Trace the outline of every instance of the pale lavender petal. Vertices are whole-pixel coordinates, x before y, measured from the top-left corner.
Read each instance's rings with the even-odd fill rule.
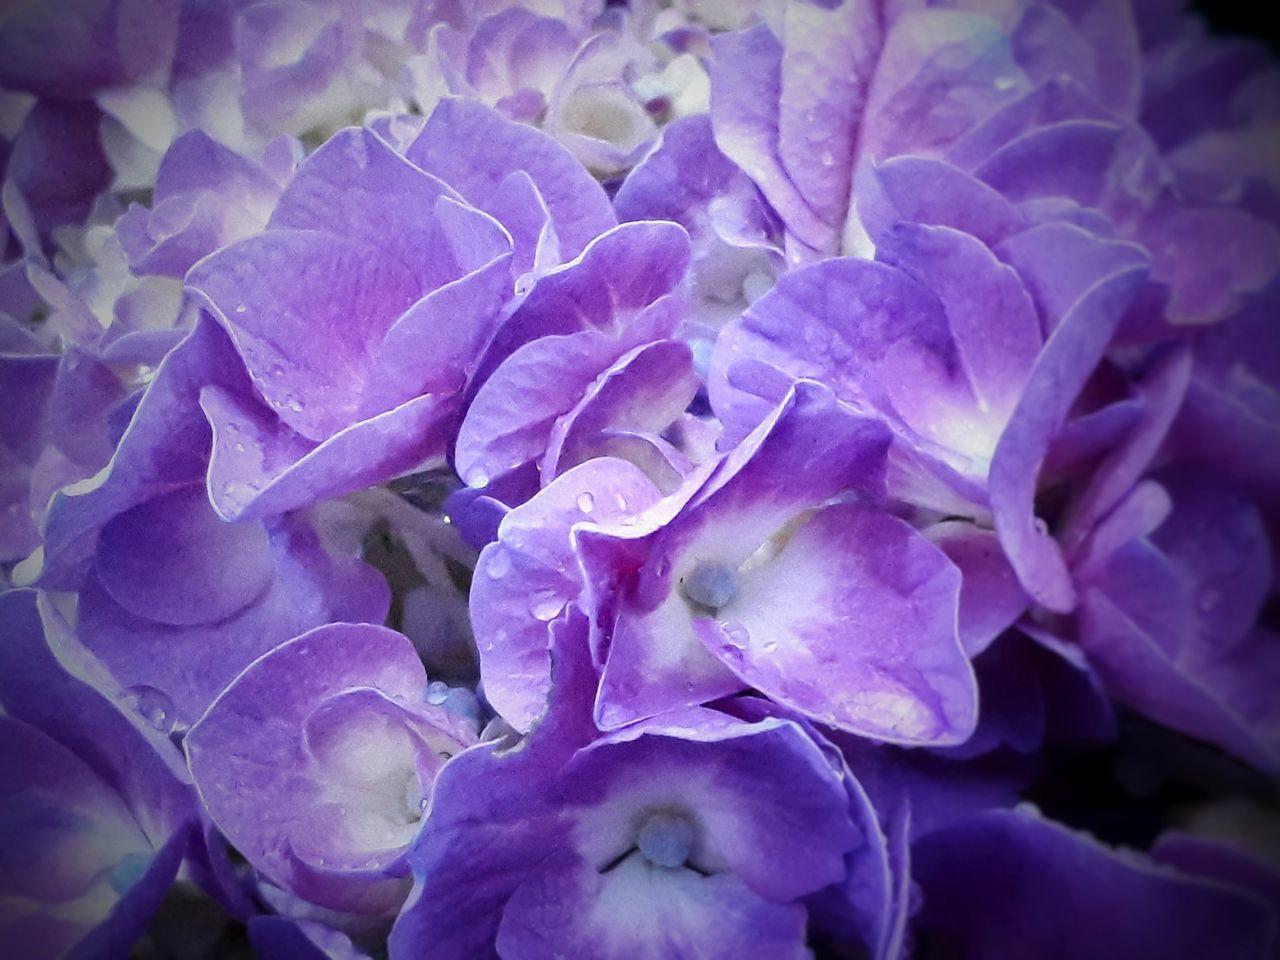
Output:
[[[304,897],[334,908],[376,913],[395,907],[405,892],[400,880],[403,851],[414,835],[441,760],[472,742],[462,723],[426,701],[427,677],[408,639],[383,627],[336,624],[309,632],[255,661],[221,694],[184,741],[196,786],[216,823],[238,849],[267,874]]]

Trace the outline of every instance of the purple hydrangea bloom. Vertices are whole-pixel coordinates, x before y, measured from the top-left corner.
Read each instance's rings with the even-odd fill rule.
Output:
[[[46,589],[80,589],[76,629],[80,641],[105,663],[117,680],[168,725],[189,725],[237,672],[272,646],[308,628],[336,619],[380,621],[387,606],[387,588],[375,572],[354,558],[329,554],[306,519],[296,515],[262,521],[223,522],[209,501],[204,480],[211,440],[197,401],[201,391],[235,373],[230,346],[219,328],[204,320],[162,364],[107,466],[94,477],[63,489],[54,497],[45,526],[45,543],[26,575]]]
[[[441,773],[429,819],[411,854],[417,880],[414,894],[391,935],[392,956],[411,956],[428,941],[440,956],[469,956],[495,949],[508,957],[540,956],[553,949],[575,956],[617,955],[626,948],[644,956],[689,955],[729,956],[762,949],[772,956],[805,956],[806,898],[844,879],[846,852],[887,863],[879,829],[856,820],[842,776],[800,724],[770,717],[746,721],[707,709],[684,710],[601,737],[589,721],[593,681],[583,650],[587,622],[573,611],[553,624],[558,679],[549,711],[531,737],[515,750],[486,745],[463,754]],[[464,862],[471,865],[461,877],[454,865]]]
[[[1144,957],[1271,957],[1280,931],[1277,575],[1280,237],[1280,72],[1263,44],[1220,37],[1178,0],[48,0],[0,13],[0,586],[0,932],[30,956],[495,957]]]
[[[234,244],[196,265],[188,278],[235,343],[252,385],[249,391],[208,386],[200,401],[215,431],[209,488],[216,507],[227,518],[278,513],[394,477],[445,451],[481,353],[495,335],[515,294],[513,269],[536,269],[540,257],[572,256],[613,219],[600,189],[551,140],[474,105],[452,100],[440,106],[403,157],[367,129],[339,133],[301,166],[275,208],[265,234]],[[436,338],[429,364],[418,363],[415,345],[424,337]],[[490,151],[496,137],[511,148],[501,158]]]

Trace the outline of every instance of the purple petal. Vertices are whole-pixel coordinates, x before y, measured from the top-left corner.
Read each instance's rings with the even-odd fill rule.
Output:
[[[748,684],[820,721],[873,738],[902,743],[956,743],[968,737],[976,721],[977,702],[974,681],[956,634],[960,574],[944,555],[899,519],[874,510],[851,505],[824,509],[793,533],[776,557],[741,577],[739,597],[715,613],[716,628],[707,621],[695,621],[701,640]]]
[[[995,450],[990,469],[989,492],[997,533],[1022,585],[1032,597],[1053,611],[1066,612],[1074,606],[1074,593],[1058,546],[1035,517],[1036,478],[1052,436],[1065,422],[1070,406],[1104,353],[1124,311],[1146,274],[1142,267],[1119,270],[1092,286],[1063,317],[1047,342],[1032,371],[1025,390]]]
[[[483,550],[471,586],[470,607],[486,697],[500,715],[519,730],[528,730],[543,713],[551,685],[550,624],[584,589],[570,537],[570,526],[585,521],[608,523],[639,513],[655,502],[659,493],[640,471],[624,461],[597,458],[569,471],[525,503],[508,513],[498,528],[498,540]]]
[[[575,408],[558,420],[553,428],[541,468],[542,477],[549,479],[594,456],[622,455],[614,452],[614,438],[639,434],[659,435],[684,413],[696,395],[700,382],[693,368],[692,354],[687,345],[676,340],[662,340],[636,348],[603,372]]]
[[[917,875],[927,894],[923,921],[941,940],[964,953],[999,960],[1034,954],[1095,957],[1099,960],[1131,960],[1135,957],[1196,958],[1212,954],[1259,959],[1267,954],[1272,918],[1262,902],[1240,892],[1163,869],[1138,856],[1113,853],[1093,840],[1024,811],[993,811],[928,837],[917,845]],[[1069,910],[1065,903],[1123,903],[1123,910]],[[972,866],[976,859],[1001,865],[974,884]]]
[[[928,527],[924,532],[960,570],[962,575],[959,606],[959,636],[966,655],[976,657],[1021,616],[1030,603],[994,532],[960,521],[945,521]]]
[[[579,162],[548,136],[526,125],[515,123],[475,101],[447,98],[436,107],[421,135],[406,150],[406,159],[449,184],[478,208],[498,215],[489,205],[504,180],[516,169],[528,173],[550,212],[564,257],[576,257],[590,241],[617,223],[606,195]]]
[[[375,352],[393,324],[422,294],[421,281],[395,260],[371,257],[369,248],[345,237],[312,231],[276,230],[229,247],[196,265],[187,282],[217,309],[221,321],[238,348],[255,386],[279,418],[307,439],[323,441],[354,421]]]
[[[100,532],[95,567],[99,582],[114,600],[136,615],[165,624],[187,626],[224,620],[261,596],[275,573],[266,532],[256,523],[227,523],[212,512],[202,484],[150,500],[113,518]]]

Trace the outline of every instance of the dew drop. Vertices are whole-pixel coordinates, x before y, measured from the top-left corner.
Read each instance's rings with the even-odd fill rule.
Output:
[[[485,568],[487,575],[495,580],[506,576],[511,571],[511,562],[506,550],[499,547],[492,552],[487,561]]]
[[[169,696],[162,691],[150,686],[138,685],[127,689],[126,693],[132,701],[134,708],[148,725],[163,733],[169,733],[175,728],[175,721],[173,716],[174,706]]]
[[[535,602],[531,611],[535,618],[543,622],[548,622],[555,618],[562,609],[564,605],[563,601],[553,595],[549,595]]]
[[[583,492],[577,498],[577,504],[578,508],[582,513],[587,514],[591,513],[594,508],[594,498],[592,494],[588,492]]]
[[[761,644],[761,648],[764,653],[769,654],[775,653],[778,649],[779,643],[774,639],[767,639]]]
[[[438,681],[429,682],[425,695],[425,699],[428,704],[437,705],[441,705],[445,703],[448,698],[450,690],[449,686],[442,681]]]

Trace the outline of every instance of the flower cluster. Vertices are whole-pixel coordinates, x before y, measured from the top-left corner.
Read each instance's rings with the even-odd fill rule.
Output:
[[[1280,950],[1280,628],[1272,554],[1280,522],[1280,69],[1264,46],[1217,37],[1173,0],[50,0],[0,12],[0,935],[21,957],[540,958],[1257,958]]]

